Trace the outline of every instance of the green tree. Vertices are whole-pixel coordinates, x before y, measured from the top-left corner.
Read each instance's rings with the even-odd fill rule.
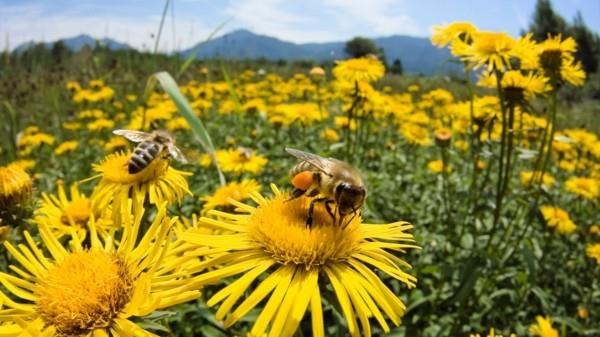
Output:
[[[598,69],[598,65],[600,61],[600,39],[597,34],[594,34],[584,23],[581,13],[578,11],[570,30],[570,35],[577,41],[577,47],[576,58],[581,62],[586,73],[595,73]]]
[[[403,66],[401,60],[398,58],[396,58],[393,62],[391,67],[390,70],[390,71],[392,74],[401,75],[403,74]]]
[[[552,7],[550,0],[537,0],[536,7],[533,16],[533,21],[528,30],[533,33],[533,38],[537,41],[542,41],[547,38],[548,34],[555,35],[560,34],[567,35],[568,31],[568,25],[565,19],[556,13]]]
[[[345,46],[344,51],[347,55],[353,58],[363,57],[369,54],[380,55],[381,50],[377,47],[373,41],[367,38],[361,37],[356,37],[346,42]]]

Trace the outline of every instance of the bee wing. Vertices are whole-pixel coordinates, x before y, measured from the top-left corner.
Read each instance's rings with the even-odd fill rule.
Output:
[[[169,153],[173,158],[182,163],[186,163],[188,162],[186,158],[183,154],[179,148],[172,144],[169,144],[167,147]]]
[[[327,175],[332,176],[331,171],[330,173],[331,160],[322,157],[315,154],[295,149],[291,148],[285,148],[286,152],[287,152],[298,159],[302,161],[307,162],[313,166]]]
[[[119,135],[124,137],[133,142],[139,143],[144,141],[148,139],[150,134],[145,132],[140,131],[130,130],[116,129],[118,130],[113,130],[113,134]]]

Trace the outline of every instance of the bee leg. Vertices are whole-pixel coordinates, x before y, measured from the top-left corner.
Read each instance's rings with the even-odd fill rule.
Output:
[[[309,206],[307,218],[306,223],[306,227],[311,228],[313,220],[314,211],[314,207],[316,203],[321,202],[328,200],[328,199],[324,197],[322,198],[316,198],[312,200]]]
[[[302,190],[297,188],[295,188],[292,193],[292,196],[288,199],[285,201],[287,202],[297,198],[305,194],[306,192],[306,190]]]
[[[336,217],[331,205],[335,203],[335,201],[333,200],[327,200],[325,203],[326,210],[331,217],[334,222],[335,222]]]

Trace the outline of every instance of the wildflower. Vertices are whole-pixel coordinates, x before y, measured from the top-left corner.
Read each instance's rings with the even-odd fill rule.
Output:
[[[348,129],[352,131],[356,130],[357,126],[356,120],[355,119],[351,119],[349,120],[347,116],[335,116],[334,119],[334,125],[339,128],[343,128]]]
[[[527,100],[532,98],[537,95],[542,94],[548,90],[548,86],[547,85],[548,79],[538,74],[531,73],[531,72],[525,75],[520,71],[516,70],[510,70],[503,74],[500,85],[504,92],[506,98],[509,103],[516,105],[523,105]],[[496,75],[492,73],[488,73],[483,75],[483,76],[478,83],[480,86],[491,87],[496,87]]]
[[[600,193],[600,185],[597,180],[592,178],[576,177],[571,177],[565,182],[565,186],[566,190],[584,198],[593,200],[593,199],[597,198]]]
[[[485,66],[488,71],[496,70],[503,70],[509,65],[509,61],[513,51],[516,41],[506,33],[488,32],[479,31],[473,34],[473,42],[469,45],[457,43],[452,53],[471,63],[477,68]]]
[[[260,185],[255,179],[245,179],[240,182],[231,182],[224,186],[218,188],[212,195],[201,198],[205,203],[203,207],[203,213],[214,209],[219,206],[230,206],[230,200],[243,201],[247,199],[252,193],[256,193],[260,191]]]
[[[438,47],[444,47],[457,41],[461,41],[467,44],[472,44],[473,36],[477,31],[477,27],[472,24],[468,22],[454,22],[450,24],[445,26],[434,26],[431,38],[431,42]]]
[[[415,285],[416,279],[400,268],[409,268],[408,264],[398,257],[397,253],[409,248],[414,248],[412,235],[406,232],[413,227],[403,222],[381,225],[364,224],[358,215],[353,217],[345,227],[334,224],[331,217],[320,203],[314,210],[314,223],[309,229],[305,224],[311,198],[303,197],[290,200],[288,196],[272,186],[275,195],[268,199],[255,192],[250,197],[259,205],[255,207],[232,201],[244,214],[215,213],[219,218],[201,218],[200,224],[207,227],[225,230],[226,234],[201,235],[193,232],[181,233],[181,239],[200,248],[193,253],[206,256],[206,260],[201,264],[206,270],[194,278],[194,283],[200,285],[218,283],[221,279],[244,273],[237,280],[218,291],[207,303],[210,307],[221,303],[215,317],[228,327],[234,324],[265,299],[266,303],[250,331],[251,336],[263,336],[270,324],[269,336],[293,336],[309,306],[311,315],[313,336],[325,336],[321,298],[323,293],[332,290],[336,295],[351,336],[358,336],[357,317],[367,335],[370,331],[369,317],[375,317],[385,333],[390,332],[384,313],[397,326],[406,307],[370,267],[374,267],[411,288]],[[221,252],[218,256],[211,256],[211,251]],[[256,280],[257,286],[252,290],[248,290]]]
[[[75,150],[78,146],[78,141],[73,140],[71,141],[66,141],[58,145],[54,151],[55,155],[61,155]]]
[[[579,307],[578,310],[577,314],[579,318],[583,319],[587,319],[589,316],[589,311],[584,307]]]
[[[9,165],[15,166],[20,168],[26,171],[33,169],[36,165],[36,164],[35,160],[27,159],[19,159],[10,163]]]
[[[94,223],[95,230],[99,233],[101,237],[106,237],[112,226],[112,222],[102,216],[100,209],[93,210],[91,200],[78,190],[78,184],[73,184],[70,188],[70,196],[67,196],[63,183],[59,182],[56,196],[43,193],[40,207],[37,210],[34,220],[37,225],[44,225],[59,239],[66,235],[71,235],[74,231],[78,237],[83,239],[86,238],[89,230],[90,222]]]
[[[11,294],[0,293],[3,305],[0,315],[0,335],[19,336],[155,336],[134,321],[153,312],[198,298],[201,293],[180,280],[189,273],[176,267],[185,264],[190,258],[169,254],[168,233],[174,221],[166,217],[166,206],[162,204],[153,222],[143,236],[139,239],[141,213],[136,213],[135,219],[124,222],[125,229],[119,240],[111,236],[102,239],[91,226],[89,248],[83,247],[81,239],[74,237],[68,249],[64,247],[45,225],[40,226],[41,248],[28,232],[24,232],[24,244],[17,247],[8,242],[3,243],[7,250],[22,267],[14,268],[18,276],[0,272],[0,282]],[[49,256],[42,252],[48,251]]]
[[[159,205],[165,202],[170,203],[181,200],[185,193],[191,195],[185,176],[191,175],[191,173],[180,171],[170,167],[168,159],[160,158],[154,159],[148,166],[138,173],[132,174],[128,172],[128,161],[131,154],[127,153],[116,153],[108,155],[101,164],[94,164],[94,171],[98,172],[101,179],[95,188],[91,197],[93,201],[92,208],[97,209],[103,209],[110,206],[113,216],[113,221],[117,223],[121,222],[121,214],[127,212],[130,204],[129,198],[131,197],[133,205],[142,204],[148,194],[150,204]]]
[[[73,131],[81,129],[82,126],[81,123],[77,122],[63,122],[62,127],[64,128],[62,129]]]
[[[102,119],[97,119],[97,120],[88,124],[88,130],[93,131],[97,131],[105,129],[113,129],[115,125],[114,121],[108,119],[100,118]]]
[[[383,77],[385,71],[385,67],[378,59],[370,57],[364,57],[362,58],[356,58],[343,61],[338,61],[333,70],[334,76],[339,80],[352,83],[361,82],[374,82]]]
[[[419,91],[420,89],[419,85],[415,84],[413,84],[408,86],[407,91],[413,93]]]
[[[600,263],[600,243],[595,243],[597,244],[589,244],[586,249],[586,252],[587,256],[591,258],[596,260],[599,265]]]
[[[321,137],[329,142],[335,142],[339,140],[341,138],[340,137],[336,130],[331,128],[327,128],[321,132]]]
[[[451,129],[445,127],[441,127],[434,131],[434,135],[436,144],[441,147],[447,147],[450,145],[452,134],[452,130],[449,130]]]
[[[530,334],[541,337],[559,337],[559,332],[552,327],[552,322],[549,317],[545,318],[541,316],[536,316],[536,323],[532,324],[529,329]]]
[[[585,73],[582,68],[580,63],[574,61],[574,55],[577,48],[575,41],[571,36],[563,40],[561,34],[554,36],[550,36],[539,45],[539,63],[545,74],[549,78],[554,85],[565,82],[570,83],[576,86],[581,86],[585,78]]]
[[[0,209],[3,210],[18,206],[31,199],[32,195],[32,180],[28,174],[20,167],[13,164],[4,167],[0,167]]]
[[[570,218],[568,213],[564,210],[558,207],[550,206],[545,205],[540,207],[540,210],[544,219],[549,227],[555,227],[556,231],[562,234],[569,234],[576,230],[576,226]]]
[[[598,225],[593,225],[589,227],[589,232],[591,235],[595,235],[599,233],[600,233],[600,226]]]
[[[436,173],[442,173],[444,170],[444,164],[442,160],[432,160],[434,161],[430,161],[427,165],[427,167],[431,172]],[[450,173],[452,171],[452,167],[453,166],[449,165],[445,168],[446,173]]]
[[[129,144],[127,140],[123,137],[112,137],[105,143],[103,147],[105,151],[110,152],[114,152],[115,150],[127,148]]]
[[[223,172],[231,172],[240,174],[246,172],[256,174],[261,172],[268,161],[264,156],[257,155],[254,150],[242,147],[232,149],[216,151],[215,155],[218,163]],[[211,161],[210,157],[208,155],[204,155],[201,159],[200,164],[206,167],[210,165]]]
[[[325,77],[325,71],[323,68],[319,67],[314,67],[310,70],[309,74],[314,77],[317,78],[322,78],[324,75]]]
[[[536,183],[540,181],[541,171],[522,171],[520,175],[521,184],[526,187],[531,187],[532,183]],[[548,173],[544,173],[542,177],[542,184],[547,188],[553,186],[555,182],[554,178]]]
[[[494,328],[491,328],[488,334],[487,333],[487,337],[501,337],[503,336],[496,333]],[[481,335],[477,333],[478,334],[471,334],[470,337],[481,337]],[[510,337],[516,337],[516,334],[513,333],[508,336]]]
[[[414,144],[422,146],[428,146],[432,143],[430,138],[428,130],[416,124],[412,124],[406,123],[401,128],[401,132],[402,134],[410,144]]]

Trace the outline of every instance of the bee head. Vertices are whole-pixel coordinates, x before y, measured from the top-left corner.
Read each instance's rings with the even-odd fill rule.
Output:
[[[335,193],[335,200],[338,207],[339,212],[342,216],[347,214],[357,212],[362,206],[364,202],[366,195],[366,189],[362,186],[355,186],[345,182],[341,182],[336,186]]]

